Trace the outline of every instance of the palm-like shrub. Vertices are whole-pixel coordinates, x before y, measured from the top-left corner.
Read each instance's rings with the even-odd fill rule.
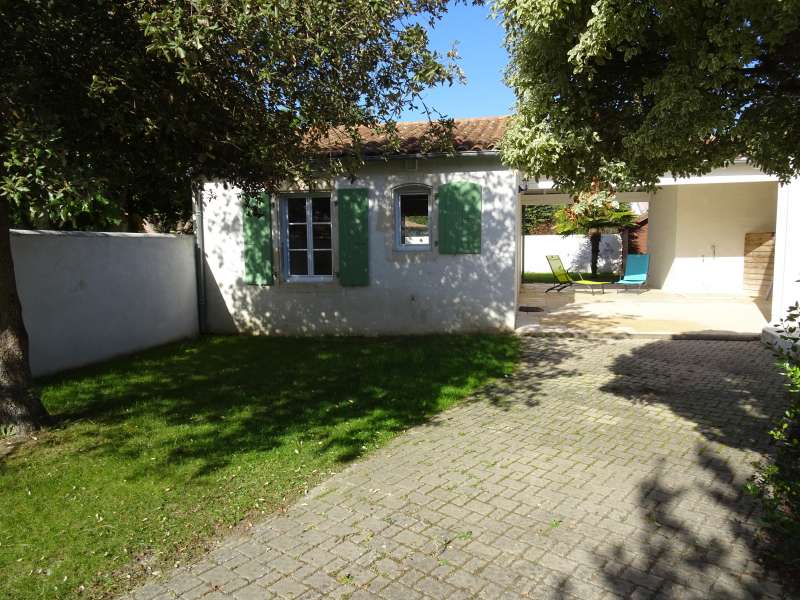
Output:
[[[572,204],[563,207],[557,210],[554,217],[556,231],[564,236],[579,234],[588,235],[591,243],[591,271],[593,277],[597,275],[600,244],[602,232],[610,230],[616,231],[634,224],[636,216],[630,209],[629,204],[617,202],[614,192],[606,191],[592,191],[579,193]]]

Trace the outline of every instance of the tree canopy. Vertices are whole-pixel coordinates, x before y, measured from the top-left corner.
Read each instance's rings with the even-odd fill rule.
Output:
[[[702,174],[744,155],[755,165],[785,180],[800,172],[800,0],[643,0],[635,2],[616,0],[497,0],[496,9],[503,15],[511,61],[507,76],[517,95],[517,111],[502,146],[504,160],[532,176],[550,176],[566,191],[588,190],[597,181],[616,189],[654,186],[659,176],[670,172],[677,176]]]
[[[48,415],[34,392],[28,357],[28,340],[16,287],[9,233],[11,225],[103,228],[144,217],[168,223],[187,216],[191,212],[190,185],[198,178],[220,178],[251,191],[276,189],[282,182],[304,180],[352,169],[359,157],[320,157],[319,142],[333,130],[358,145],[362,126],[392,134],[392,121],[430,85],[451,81],[460,74],[450,58],[429,50],[424,21],[434,22],[446,12],[447,0],[92,0],[86,3],[63,0],[23,0],[3,3],[0,36],[0,265],[0,421],[27,432],[45,423]],[[447,132],[446,119],[438,129]]]
[[[384,127],[427,86],[452,80],[456,72],[446,58],[429,50],[424,21],[439,19],[446,10],[446,0],[273,0],[217,2],[210,0],[144,0],[76,2],[41,0],[23,0],[5,5],[0,26],[0,118],[0,198],[8,203],[15,222],[107,226],[108,222],[128,216],[185,216],[189,209],[189,180],[198,176],[221,177],[249,188],[271,188],[281,181],[305,177],[313,170],[342,168],[341,162],[318,163],[314,144],[332,128],[355,139],[360,126]]]

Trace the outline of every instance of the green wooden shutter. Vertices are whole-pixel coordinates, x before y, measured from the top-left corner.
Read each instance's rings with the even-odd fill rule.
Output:
[[[369,263],[368,200],[368,189],[342,189],[337,191],[338,207],[339,267],[339,274],[341,285],[346,286],[365,286],[369,284]]]
[[[273,262],[271,205],[269,195],[265,193],[255,197],[247,198],[243,203],[244,209],[243,216],[245,283],[253,285],[273,285],[274,281],[273,268]]]
[[[439,254],[481,254],[481,214],[482,210],[481,189],[479,185],[469,182],[453,182],[439,186],[437,198],[438,216]]]

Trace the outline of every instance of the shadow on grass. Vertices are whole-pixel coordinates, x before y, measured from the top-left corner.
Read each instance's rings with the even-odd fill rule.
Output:
[[[170,448],[158,459],[170,465],[191,462],[194,466],[194,476],[206,476],[230,463],[232,452],[265,452],[288,442],[313,445],[314,452],[333,452],[335,461],[352,461],[382,437],[422,422],[491,379],[511,373],[517,354],[517,340],[507,336],[432,336],[409,338],[279,338],[273,337],[206,337],[196,342],[169,346],[95,368],[77,371],[42,382],[47,409],[66,427],[75,422],[91,422],[99,426],[87,430],[84,451],[121,455],[136,459],[152,445]]]

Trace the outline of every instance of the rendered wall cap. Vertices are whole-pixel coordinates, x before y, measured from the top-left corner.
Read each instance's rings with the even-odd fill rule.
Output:
[[[19,229],[10,229],[12,235],[50,236],[69,237],[93,237],[146,238],[192,238],[193,234],[176,234],[154,233],[107,232],[83,231],[32,230]]]

